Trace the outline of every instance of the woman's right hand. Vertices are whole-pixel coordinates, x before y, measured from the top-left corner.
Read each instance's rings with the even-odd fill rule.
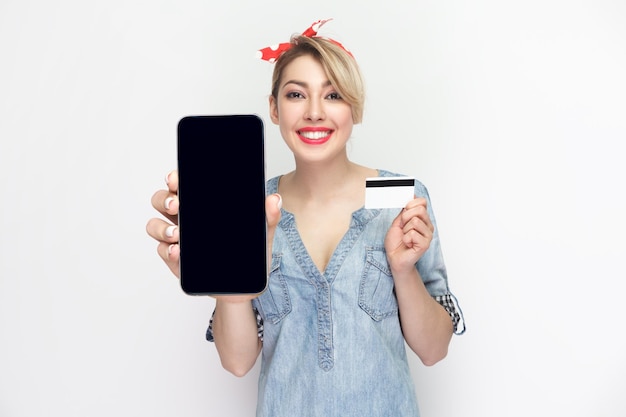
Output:
[[[179,272],[179,262],[180,252],[178,242],[179,238],[178,225],[178,216],[179,202],[177,194],[178,190],[178,171],[173,171],[166,175],[167,189],[158,190],[153,195],[151,200],[152,206],[166,219],[160,218],[151,218],[146,225],[146,230],[148,234],[158,242],[157,251],[160,256],[175,276],[180,277]]]
[[[157,252],[175,276],[180,278],[179,265],[180,258],[178,220],[179,201],[177,196],[178,188],[178,173],[175,169],[166,176],[167,189],[159,190],[154,193],[151,200],[152,205],[164,218],[151,218],[146,225],[147,234],[158,241]],[[282,197],[278,194],[272,194],[265,199],[265,206],[267,226],[268,258],[268,265],[270,265],[274,233],[281,216]]]

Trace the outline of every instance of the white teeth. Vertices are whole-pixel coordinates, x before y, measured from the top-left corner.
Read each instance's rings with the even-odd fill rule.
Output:
[[[314,140],[318,140],[327,136],[330,134],[330,131],[302,131],[301,130],[300,135],[308,139]]]

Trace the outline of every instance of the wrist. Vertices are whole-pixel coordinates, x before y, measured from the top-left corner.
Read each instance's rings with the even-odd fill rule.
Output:
[[[249,295],[221,295],[212,297],[216,299],[216,305],[219,304],[232,306],[243,305],[249,306],[253,297]]]
[[[399,279],[414,279],[418,276],[417,271],[415,265],[411,263],[407,264],[399,264],[395,265],[391,263],[389,265],[391,273],[394,279],[394,280]]]

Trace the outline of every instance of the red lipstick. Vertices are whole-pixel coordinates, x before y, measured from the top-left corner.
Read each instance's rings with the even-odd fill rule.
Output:
[[[331,137],[334,130],[323,127],[306,127],[297,131],[298,137],[305,143],[313,145],[320,145],[326,143]]]

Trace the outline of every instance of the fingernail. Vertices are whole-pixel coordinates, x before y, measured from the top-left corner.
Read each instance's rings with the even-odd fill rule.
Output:
[[[168,246],[168,255],[171,254],[172,251],[174,246],[176,245],[174,244],[172,244]]]
[[[172,226],[167,227],[165,231],[165,235],[168,237],[173,237],[176,226],[174,225],[170,225]]]
[[[165,209],[169,210],[170,207],[170,203],[173,201],[173,197],[170,197],[166,198],[166,199],[164,203]]]
[[[172,172],[168,172],[165,177],[165,183],[168,184],[169,184],[169,177],[171,173]]]

